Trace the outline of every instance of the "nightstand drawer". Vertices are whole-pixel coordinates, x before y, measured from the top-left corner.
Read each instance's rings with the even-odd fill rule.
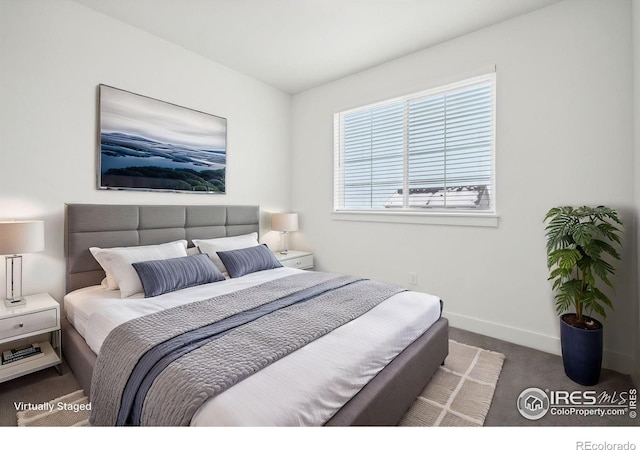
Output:
[[[307,255],[305,256],[298,257],[286,260],[280,260],[281,264],[286,267],[290,267],[302,269],[307,269],[313,267],[313,255]]]
[[[19,336],[39,331],[57,327],[58,323],[56,309],[50,309],[8,318],[0,319],[0,340],[16,336]]]

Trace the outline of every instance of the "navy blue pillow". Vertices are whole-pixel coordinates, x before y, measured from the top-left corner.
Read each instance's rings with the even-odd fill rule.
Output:
[[[225,280],[224,276],[206,254],[197,255],[133,263],[132,265],[138,274],[145,293],[145,297],[151,297],[193,286]]]
[[[268,248],[265,243],[261,245],[235,250],[217,252],[231,278],[236,278],[251,273],[259,271],[283,267],[272,252]]]

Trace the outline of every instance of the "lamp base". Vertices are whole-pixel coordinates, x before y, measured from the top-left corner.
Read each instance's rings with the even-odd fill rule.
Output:
[[[280,253],[280,254],[285,255],[289,254],[288,253],[288,232],[286,231],[282,231],[281,233],[282,247]]]
[[[26,299],[23,297],[18,297],[20,298],[6,299],[4,300],[5,306],[8,307],[12,307],[24,305],[26,304]]]
[[[22,291],[22,255],[13,255],[11,256],[6,256],[6,296],[5,305],[9,306],[8,301],[19,300],[23,298]],[[19,303],[11,302],[16,305]]]

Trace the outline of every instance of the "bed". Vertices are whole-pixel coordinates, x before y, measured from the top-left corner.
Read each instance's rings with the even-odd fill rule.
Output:
[[[396,425],[448,354],[448,323],[440,314],[443,303],[436,297],[410,291],[393,292],[364,314],[301,346],[300,351],[293,351],[207,400],[188,419],[189,425],[222,426],[324,425],[329,426],[364,425]],[[137,294],[121,300],[117,290],[104,289],[105,272],[89,249],[100,248],[150,246],[185,240],[194,254],[193,241],[245,236],[259,231],[260,209],[256,206],[106,205],[84,204],[67,204],[65,217],[66,285],[65,307],[66,317],[63,321],[63,354],[72,371],[93,402],[100,397],[92,392],[92,382],[105,377],[105,369],[96,369],[97,353],[101,353],[99,368],[114,361],[102,347],[114,328],[138,321],[146,314],[173,311],[170,307],[181,306],[186,296],[194,304],[202,304],[205,299],[225,299],[269,286],[290,281],[316,283],[313,278],[322,278],[324,283],[360,283],[361,279],[342,281],[344,277],[317,275],[286,267],[257,271],[215,283],[197,285],[149,298]],[[403,322],[411,322],[404,330]]]

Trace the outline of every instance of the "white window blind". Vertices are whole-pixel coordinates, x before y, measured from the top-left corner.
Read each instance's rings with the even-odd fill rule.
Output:
[[[495,129],[495,73],[377,104],[335,114],[334,121],[335,128],[334,211],[388,211],[409,210],[426,212],[435,211],[461,211],[487,214],[495,211],[494,139]]]

